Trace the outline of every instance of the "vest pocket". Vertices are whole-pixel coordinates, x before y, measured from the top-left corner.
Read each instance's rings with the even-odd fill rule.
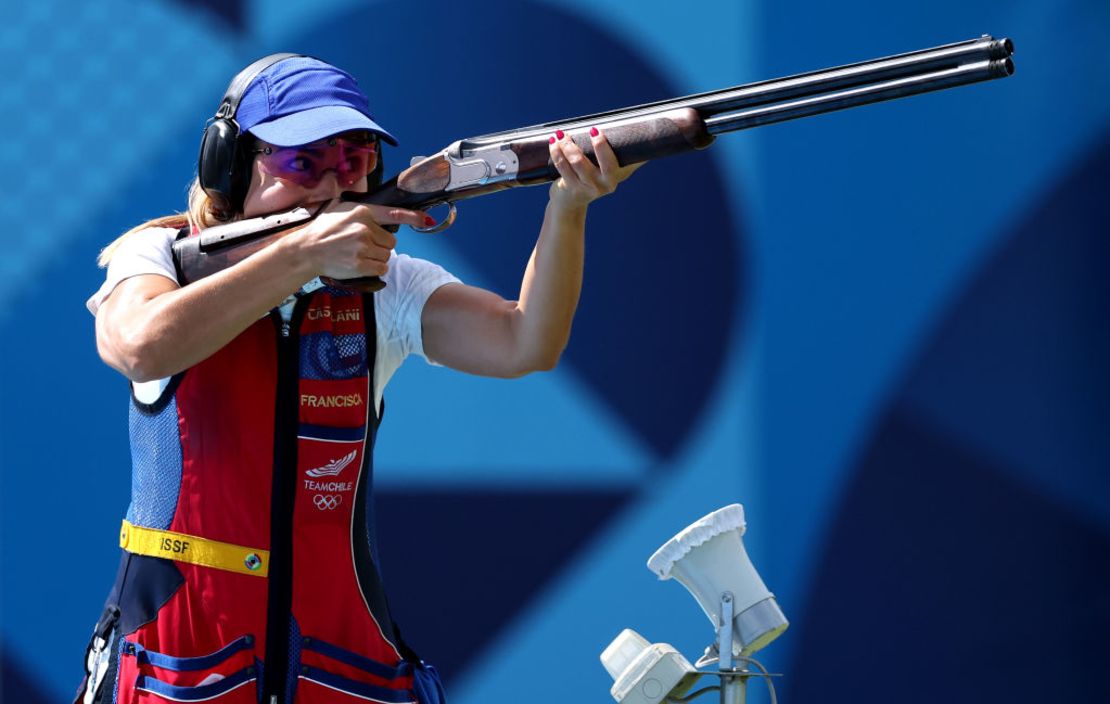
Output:
[[[301,665],[298,675],[297,695],[295,699],[297,704],[343,704],[370,700],[387,704],[415,704],[418,698],[413,694],[411,670],[407,663],[390,666],[315,638],[303,638],[301,645]]]
[[[121,641],[119,664],[119,696],[116,704],[130,704],[134,702],[184,702],[217,701],[223,704],[255,704],[257,700],[257,686],[259,667],[253,655],[254,639],[250,636],[244,636],[212,653],[199,656],[179,657],[151,650],[131,640]]]
[[[251,666],[222,679],[203,685],[189,687],[171,685],[152,676],[140,675],[136,680],[134,688],[137,697],[143,695],[141,700],[145,702],[186,702],[217,701],[223,704],[256,704],[257,694],[255,667]]]
[[[360,682],[315,668],[304,666],[300,671],[295,704],[345,704],[370,700],[387,704],[417,704],[416,697],[410,689],[392,689]]]

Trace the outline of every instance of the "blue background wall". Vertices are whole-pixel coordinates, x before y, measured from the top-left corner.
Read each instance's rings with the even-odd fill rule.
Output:
[[[784,677],[779,694],[792,701],[1108,701],[1110,688],[1097,674],[1110,653],[1110,395],[1107,268],[1110,173],[1110,5],[1092,0],[890,4],[868,0],[832,4],[591,0],[466,3],[437,0],[361,2],[41,0],[10,7],[0,37],[4,257],[0,258],[0,414],[3,694],[9,702],[63,701],[79,681],[83,649],[115,569],[116,531],[127,502],[126,383],[98,361],[84,301],[103,279],[93,262],[99,248],[132,224],[182,207],[201,130],[232,74],[255,57],[282,49],[316,54],[359,75],[379,117],[403,142],[386,157],[394,167],[464,136],[907,51],[990,33],[1015,39],[1018,71],[1013,79],[727,136],[707,152],[654,163],[591,212],[586,288],[570,348],[557,371],[511,382],[477,379],[411,362],[392,383],[378,461],[383,566],[398,618],[416,647],[445,671],[454,703],[607,701],[609,681],[596,656],[624,626],[696,656],[713,637],[708,622],[679,585],[657,583],[643,565],[655,548],[687,523],[726,503],[742,502],[748,514],[747,547],[793,624],[763,655]],[[402,234],[400,249],[441,262],[465,280],[512,296],[539,223],[545,193],[534,188],[462,205],[461,223],[443,237]],[[415,565],[405,554],[431,546],[441,560]]]

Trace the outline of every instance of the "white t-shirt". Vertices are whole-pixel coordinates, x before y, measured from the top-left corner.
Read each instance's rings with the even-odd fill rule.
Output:
[[[373,296],[377,329],[376,367],[374,373],[375,407],[379,407],[385,385],[409,354],[418,354],[427,360],[422,343],[421,315],[424,305],[433,292],[444,284],[459,282],[458,278],[432,262],[393,252],[390,257],[388,272],[382,277],[387,286]],[[88,310],[95,315],[100,305],[121,281],[136,275],[155,274],[177,281],[170,248],[178,231],[173,228],[152,228],[132,235],[119,245],[111,259],[104,284],[87,301]],[[135,385],[136,394],[141,400],[154,399],[166,385],[167,379]],[[291,314],[292,302],[290,298],[281,308],[286,319]],[[317,280],[305,286],[309,290],[320,285]]]

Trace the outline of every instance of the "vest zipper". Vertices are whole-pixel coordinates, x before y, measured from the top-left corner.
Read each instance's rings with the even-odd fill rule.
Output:
[[[299,326],[311,295],[298,298],[288,321],[284,321],[277,310],[271,313],[277,327],[277,380],[275,400],[274,457],[271,498],[270,563],[268,590],[266,648],[264,663],[263,700],[273,704],[284,703],[288,687],[292,609],[293,520],[294,498],[296,493],[297,441],[299,422]]]

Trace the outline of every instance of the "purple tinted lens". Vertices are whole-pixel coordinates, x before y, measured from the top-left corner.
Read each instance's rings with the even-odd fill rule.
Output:
[[[342,139],[333,139],[300,146],[283,148],[271,147],[258,152],[264,170],[276,177],[309,188],[315,187],[328,171],[334,171],[341,186],[349,186],[370,173],[376,165],[377,145],[354,142]]]

